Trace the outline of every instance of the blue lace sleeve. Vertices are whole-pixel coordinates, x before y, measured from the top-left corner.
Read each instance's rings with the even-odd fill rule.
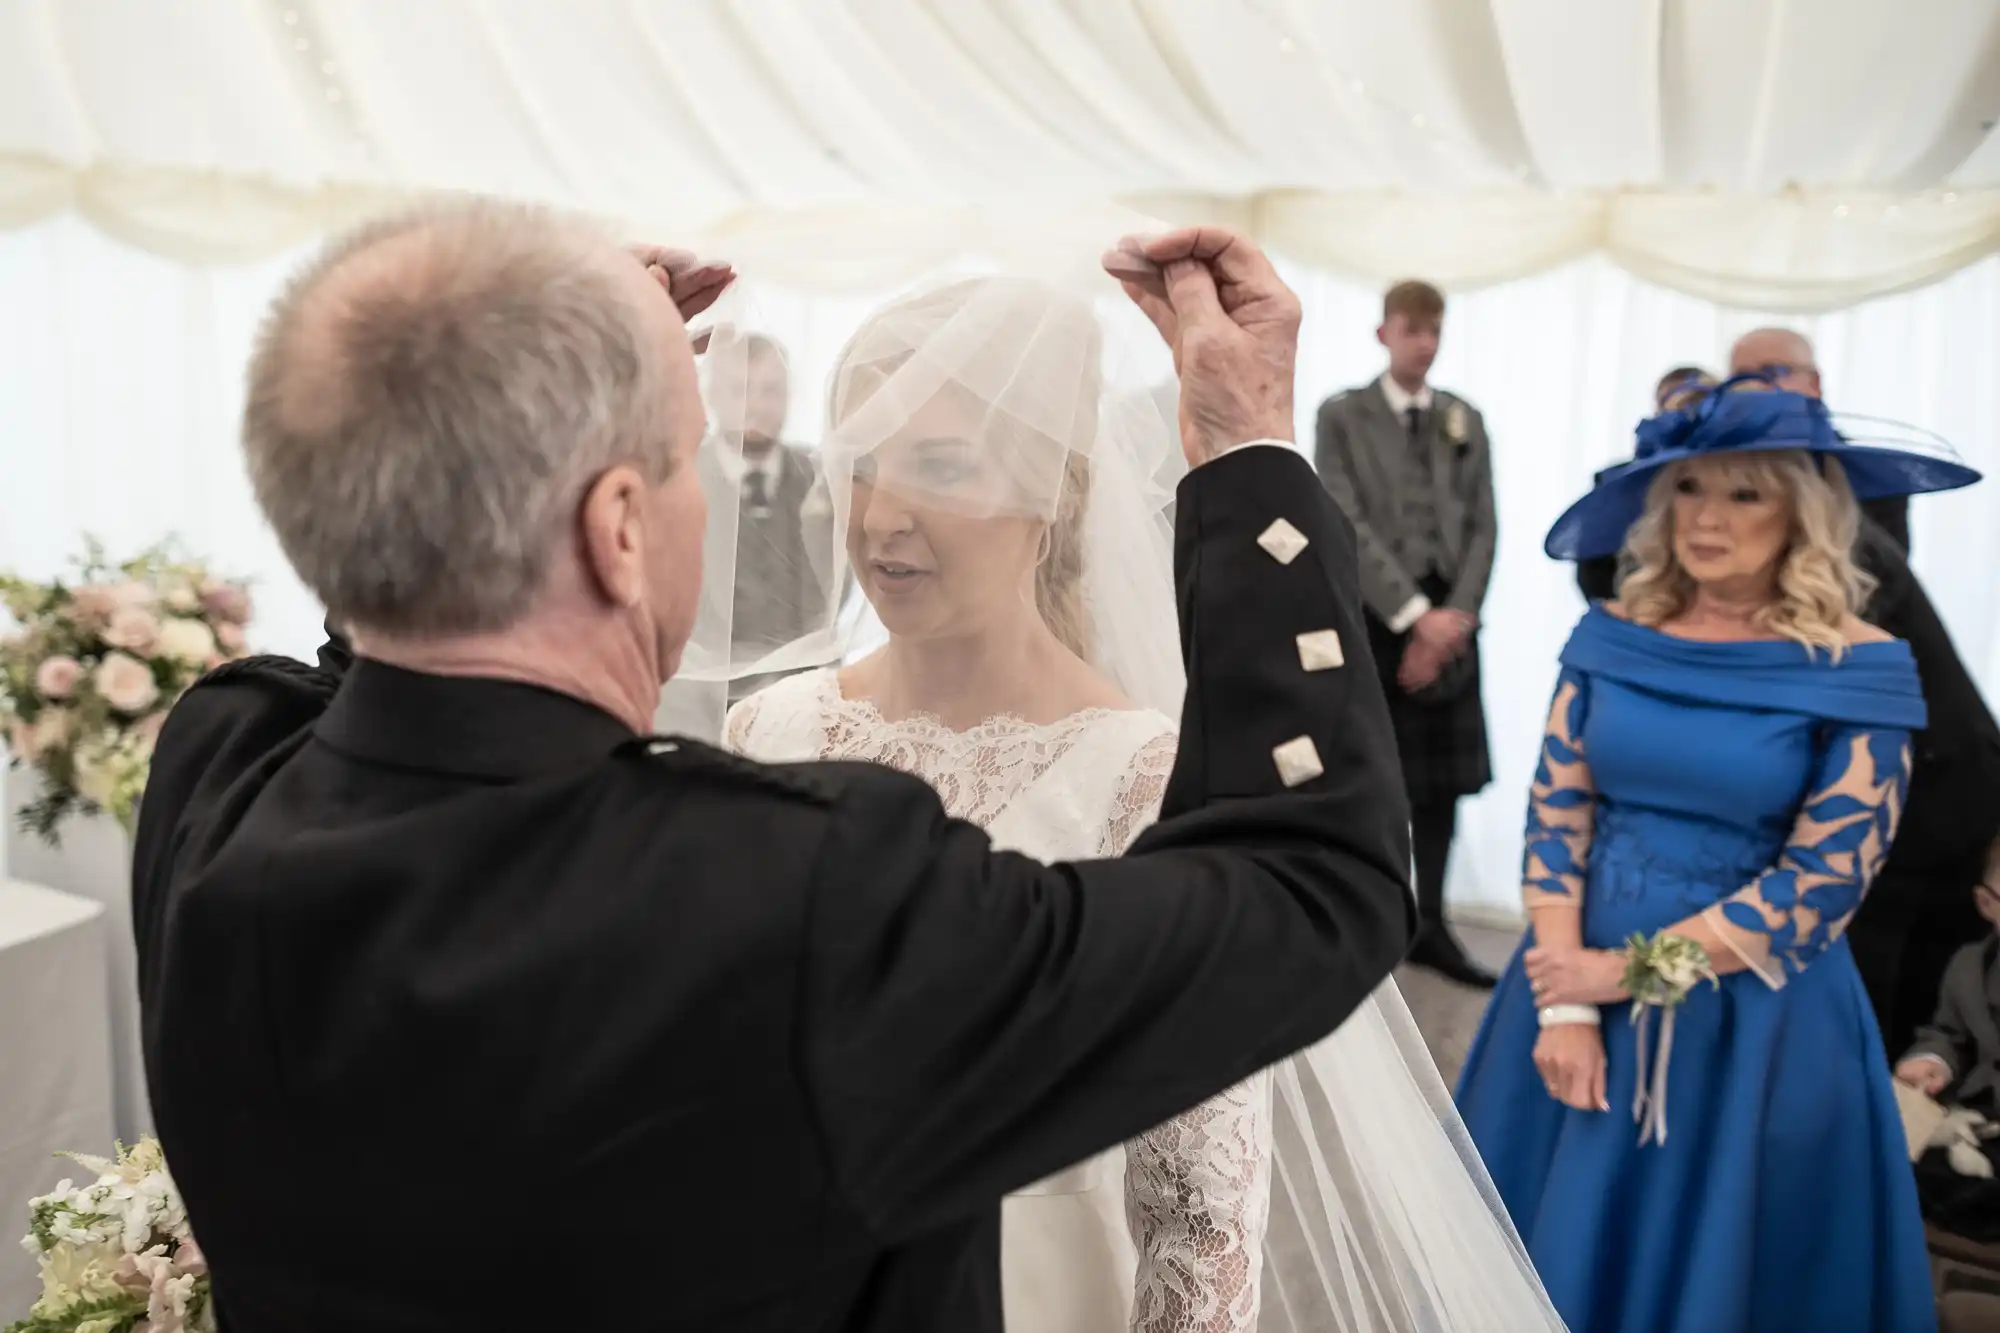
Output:
[[[1807,966],[1842,933],[1888,853],[1902,812],[1909,779],[1910,755],[1908,733],[1897,730],[1840,727],[1827,736],[1812,790],[1797,816],[1791,836],[1773,865],[1747,886],[1705,914],[1743,961],[1775,990]]]
[[[1589,677],[1566,665],[1559,678],[1531,791],[1525,830],[1522,883],[1524,905],[1530,909],[1554,904],[1582,907],[1590,843],[1593,836],[1596,794],[1582,739],[1589,700]]]

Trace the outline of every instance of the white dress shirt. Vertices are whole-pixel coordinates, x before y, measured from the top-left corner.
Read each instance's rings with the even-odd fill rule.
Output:
[[[1406,420],[1409,409],[1413,407],[1421,411],[1430,411],[1433,401],[1433,391],[1426,382],[1413,394],[1404,390],[1386,371],[1378,381],[1389,404],[1400,422]]]
[[[739,496],[744,496],[747,479],[753,471],[762,477],[765,501],[768,505],[775,499],[780,477],[781,450],[783,446],[775,443],[766,449],[761,456],[753,459],[732,444],[722,443],[716,452],[724,479],[735,487]]]

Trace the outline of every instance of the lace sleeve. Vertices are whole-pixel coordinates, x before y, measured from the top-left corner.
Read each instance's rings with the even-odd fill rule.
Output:
[[[1781,988],[1840,936],[1891,848],[1909,782],[1910,751],[1908,733],[1845,727],[1833,730],[1824,749],[1815,782],[1775,863],[1748,886],[1707,910],[1705,917],[1734,952],[1773,989]]]
[[[1126,1144],[1127,1218],[1138,1253],[1131,1326],[1135,1333],[1246,1333],[1257,1326],[1262,1253],[1270,1199],[1272,1074],[1267,1070]]]
[[[1554,905],[1581,907],[1584,899],[1585,876],[1594,829],[1596,791],[1584,748],[1583,731],[1588,704],[1588,677],[1566,666],[1559,678],[1532,787],[1525,829],[1522,881],[1524,906],[1530,909]]]
[[[736,754],[749,755],[751,738],[760,710],[759,695],[753,693],[728,709],[723,727],[722,748]]]
[[[1121,856],[1142,831],[1156,819],[1173,766],[1177,747],[1177,736],[1168,730],[1155,737],[1140,748],[1122,776],[1098,852],[1105,857]]]

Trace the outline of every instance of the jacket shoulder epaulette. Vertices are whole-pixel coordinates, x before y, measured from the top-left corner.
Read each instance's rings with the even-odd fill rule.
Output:
[[[647,735],[625,742],[614,752],[618,757],[637,759],[664,772],[707,776],[826,806],[834,805],[839,796],[838,784],[813,774],[809,766],[761,764],[733,753],[686,737]]]

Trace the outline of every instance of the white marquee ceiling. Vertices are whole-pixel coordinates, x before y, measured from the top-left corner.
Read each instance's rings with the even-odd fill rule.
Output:
[[[75,206],[133,242],[198,260],[268,255],[409,190],[452,187],[553,201],[626,221],[659,237],[699,237],[808,285],[868,284],[992,236],[995,206],[1057,215],[1118,199],[1167,217],[1220,217],[1252,228],[1302,261],[1376,277],[1421,270],[1458,287],[1500,280],[1600,249],[1655,280],[1719,299],[1805,309],[1924,282],[2000,248],[2000,9],[1995,0],[498,0],[0,0],[0,225]]]

